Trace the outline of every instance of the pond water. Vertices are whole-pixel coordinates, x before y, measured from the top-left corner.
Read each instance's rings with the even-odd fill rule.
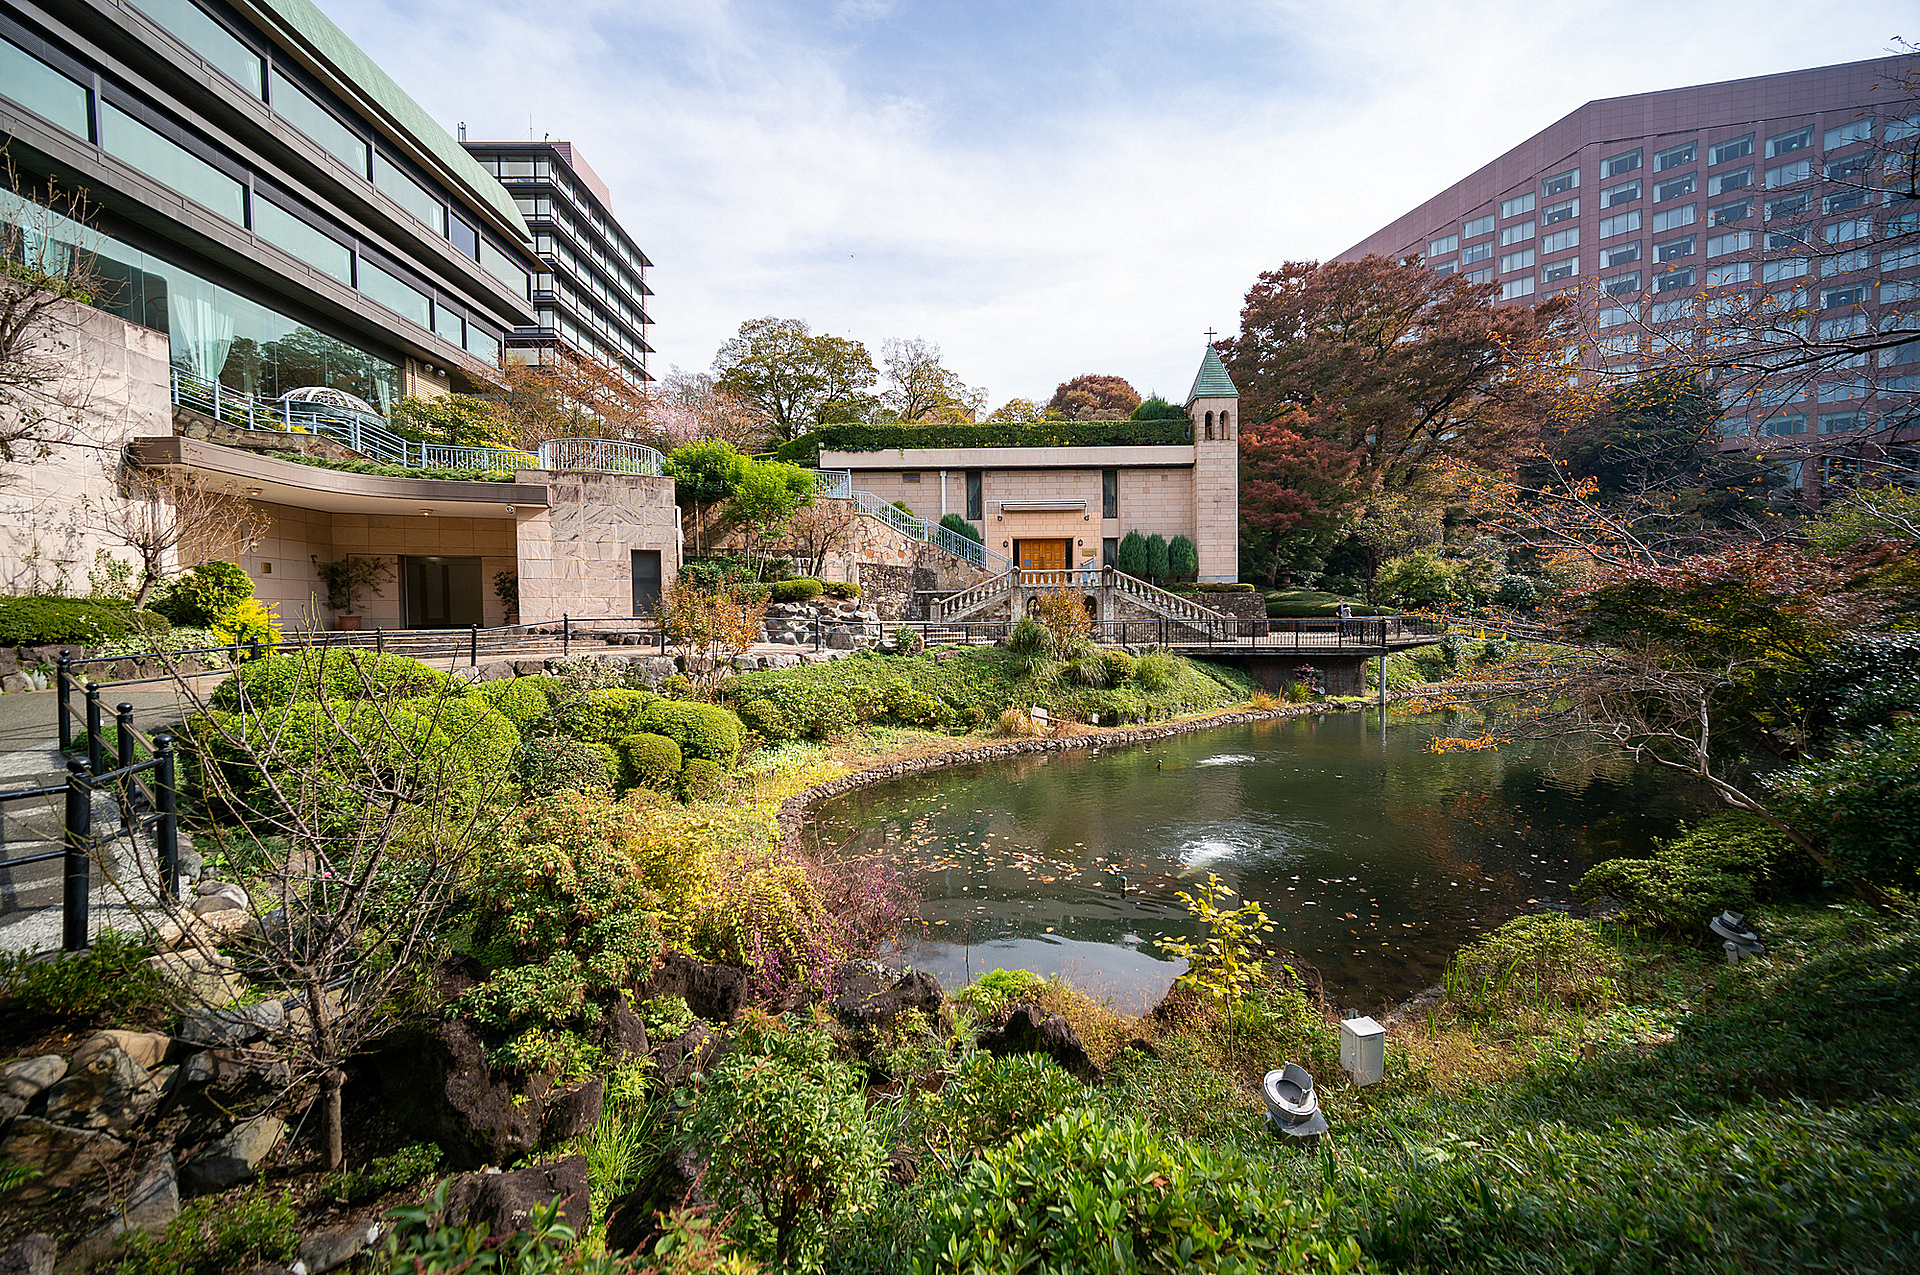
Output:
[[[1567,900],[1584,869],[1606,858],[1645,853],[1654,838],[1708,809],[1703,795],[1686,782],[1632,767],[1618,753],[1570,740],[1485,752],[1430,753],[1429,739],[1466,730],[1447,713],[1382,720],[1370,710],[1279,720],[1188,734],[1129,748],[1044,754],[958,768],[854,791],[816,810],[819,838],[852,856],[883,856],[921,883],[923,921],[902,938],[898,958],[928,970],[950,988],[997,966],[1060,975],[1127,1012],[1139,1012],[1159,999],[1184,965],[1162,958],[1155,937],[1197,932],[1176,893],[1204,884],[1208,872],[1264,907],[1277,925],[1269,941],[1317,965],[1338,1004],[1371,1011],[1436,983],[1451,952],[1515,915]]]

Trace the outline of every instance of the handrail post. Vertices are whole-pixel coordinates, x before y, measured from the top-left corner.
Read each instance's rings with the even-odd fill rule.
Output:
[[[116,709],[117,769],[128,773],[134,763],[134,710],[131,702],[121,702]],[[118,798],[120,806],[122,831],[130,834],[133,830],[133,796],[136,790],[131,775],[124,772],[118,786]]]
[[[470,667],[477,667],[479,627],[477,623],[471,623],[470,628]]]
[[[160,870],[163,888],[169,897],[177,899],[179,895],[176,760],[171,733],[163,731],[154,736],[155,797],[159,815],[157,833]]]
[[[102,770],[103,751],[100,737],[103,727],[99,685],[90,680],[85,686],[88,765],[90,772],[96,774]]]
[[[376,625],[375,635],[376,639],[376,655],[384,655],[384,629]]]
[[[59,748],[63,753],[72,746],[71,714],[71,677],[72,655],[70,649],[61,648],[56,665],[56,705]]]
[[[563,612],[563,657],[570,655],[570,615]]]
[[[88,908],[90,889],[90,824],[92,792],[85,763],[75,758],[67,763],[68,777],[64,817],[63,901],[63,949],[70,951],[83,950],[89,946]]]

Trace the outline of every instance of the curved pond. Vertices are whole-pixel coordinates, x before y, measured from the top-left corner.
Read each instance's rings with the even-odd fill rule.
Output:
[[[1339,1003],[1369,1010],[1438,982],[1450,952],[1512,916],[1569,898],[1572,884],[1597,860],[1646,852],[1653,838],[1707,809],[1704,797],[1685,782],[1633,768],[1617,753],[1570,741],[1477,753],[1431,753],[1427,741],[1458,729],[1440,714],[1382,721],[1373,709],[1203,731],[1129,748],[1045,754],[958,768],[858,790],[819,806],[814,820],[823,843],[895,861],[923,886],[922,924],[902,939],[900,956],[953,986],[995,966],[1064,974],[1080,987],[1135,1013],[1157,1000],[1183,965],[1161,958],[1153,938],[1195,931],[1176,893],[1203,883],[1209,870],[1245,897],[1260,900],[1277,925],[1270,941],[1317,964]]]

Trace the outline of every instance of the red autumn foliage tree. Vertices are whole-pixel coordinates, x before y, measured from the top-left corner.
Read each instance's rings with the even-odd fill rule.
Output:
[[[1244,428],[1239,439],[1241,556],[1250,571],[1274,582],[1282,537],[1326,532],[1351,505],[1356,495],[1352,480],[1359,459],[1350,449],[1312,433],[1303,412],[1294,407],[1275,420]]]
[[[1240,332],[1223,354],[1249,420],[1273,420],[1295,407],[1305,414],[1306,432],[1348,450],[1355,457],[1354,480],[1365,488],[1393,488],[1420,484],[1446,458],[1496,466],[1536,442],[1555,405],[1550,379],[1529,372],[1554,361],[1571,305],[1553,298],[1531,307],[1494,307],[1492,286],[1435,274],[1420,265],[1371,256],[1357,262],[1290,262],[1261,276],[1245,298]]]
[[[1046,406],[1049,412],[1059,412],[1073,420],[1126,419],[1141,404],[1142,398],[1124,378],[1110,375],[1083,374],[1061,384]]]

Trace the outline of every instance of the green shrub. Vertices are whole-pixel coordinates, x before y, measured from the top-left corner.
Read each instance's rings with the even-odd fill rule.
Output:
[[[430,1143],[416,1143],[372,1161],[362,1169],[335,1174],[331,1180],[333,1197],[351,1205],[364,1203],[421,1180],[438,1168],[442,1153],[439,1147]]]
[[[617,836],[619,824],[591,816],[606,810],[583,799],[562,797],[521,808],[498,847],[481,860],[471,882],[475,949],[496,971],[486,983],[467,992],[457,1004],[489,1027],[523,1030],[528,1026],[557,1025],[586,1008],[589,997],[629,987],[646,974],[661,943],[654,913],[660,905]]]
[[[1050,656],[1053,645],[1052,636],[1045,626],[1031,616],[1024,616],[1012,626],[1007,639],[1007,648],[1015,654],[1028,657]]]
[[[1466,1011],[1487,1015],[1524,1006],[1602,1006],[1613,998],[1622,962],[1617,952],[1600,938],[1593,923],[1569,918],[1557,911],[1518,917],[1458,952],[1447,967],[1446,980],[1447,998]]]
[[[1117,547],[1114,562],[1115,568],[1123,573],[1137,577],[1145,577],[1148,573],[1147,541],[1136,529],[1126,533]]]
[[[992,1018],[1004,1007],[1029,995],[1034,988],[1046,981],[1029,970],[1001,968],[989,971],[955,994],[955,998],[971,1006],[981,1018]]]
[[[1171,420],[1117,421],[958,422],[927,424],[903,423],[825,423],[777,447],[776,459],[817,467],[820,451],[880,451],[907,448],[1034,446],[1180,446],[1191,442],[1191,424],[1183,418]]]
[[[952,712],[948,705],[933,695],[903,687],[899,693],[888,697],[886,704],[886,716],[901,725],[930,730],[942,730],[951,722]]]
[[[959,536],[979,544],[984,544],[984,535],[980,529],[957,513],[948,512],[941,517],[939,525]]]
[[[821,596],[826,588],[818,579],[810,577],[798,577],[776,582],[770,588],[771,602],[787,604],[809,602]]]
[[[721,790],[724,773],[718,763],[702,758],[690,758],[684,763],[679,780],[679,788],[682,799],[690,802],[708,800],[718,795]]]
[[[133,1228],[123,1233],[128,1255],[110,1269],[117,1275],[196,1275],[245,1270],[264,1265],[287,1265],[294,1260],[299,1244],[299,1216],[289,1192],[271,1193],[257,1186],[236,1198],[231,1195],[210,1196],[191,1202],[158,1233]]]
[[[711,761],[724,770],[731,769],[737,760],[742,741],[742,721],[726,709],[703,703],[655,699],[639,717],[634,729],[664,735],[676,742],[685,757]]]
[[[673,740],[663,735],[647,733],[636,733],[622,738],[616,746],[622,760],[622,779],[625,786],[637,785],[656,790],[664,790],[671,786],[682,767],[681,749]]]
[[[1105,674],[1105,685],[1118,686],[1134,676],[1137,665],[1135,657],[1128,652],[1117,650],[1105,652],[1101,657]]]
[[[232,562],[215,561],[200,563],[174,582],[157,601],[157,607],[173,623],[187,627],[212,628],[221,617],[254,596],[254,584],[241,567]]]
[[[1197,551],[1192,539],[1182,534],[1173,537],[1168,543],[1168,575],[1178,578],[1190,577],[1198,573]]]
[[[689,1142],[709,1156],[704,1186],[722,1213],[737,1213],[733,1228],[749,1248],[784,1270],[817,1270],[827,1235],[836,1225],[868,1209],[877,1197],[887,1150],[879,1129],[869,1116],[859,1071],[834,1057],[833,1039],[824,1032],[748,1022],[716,1065],[685,1123]]]
[[[405,656],[358,651],[320,649],[271,655],[243,664],[209,699],[212,707],[233,712],[244,701],[256,708],[306,701],[436,697],[466,695],[467,684],[449,674]]]
[[[1576,897],[1589,900],[1612,894],[1623,902],[1622,920],[1693,938],[1720,910],[1748,911],[1755,902],[1791,897],[1818,887],[1820,877],[1812,860],[1788,839],[1756,816],[1724,810],[1656,844],[1654,856],[1644,859],[1616,859],[1595,866],[1582,877],[1575,890]]]
[[[651,997],[637,1007],[650,1042],[659,1042],[676,1039],[685,1034],[693,1025],[695,1017],[684,998],[679,996]]]
[[[1492,598],[1493,603],[1500,606],[1523,611],[1531,611],[1538,605],[1540,590],[1532,578],[1521,575],[1507,575],[1502,579]]]
[[[1004,1145],[1011,1137],[1091,1100],[1093,1092],[1045,1055],[1021,1054],[998,1057],[982,1052],[972,1054],[955,1067],[946,1086],[934,1093],[917,1095],[916,1118],[930,1145],[954,1148],[970,1154]]]
[[[214,618],[211,629],[219,644],[237,647],[269,647],[280,643],[282,633],[278,615],[272,606],[249,597]]]
[[[1315,1210],[1295,1201],[1285,1176],[1272,1166],[1196,1143],[1162,1139],[1135,1124],[1115,1122],[1086,1108],[1058,1116],[977,1159],[967,1173],[927,1203],[927,1233],[910,1266],[914,1272],[1082,1271],[1093,1272],[1178,1271],[1202,1272],[1359,1271],[1366,1266],[1352,1240],[1335,1242],[1321,1236]]]
[[[560,688],[559,678],[543,675],[509,678],[479,683],[474,692],[506,717],[516,728],[524,733],[551,710]]]
[[[566,734],[588,743],[612,745],[626,736],[653,728],[642,724],[647,712],[662,699],[648,691],[611,687],[587,692],[583,697],[561,706],[557,714],[557,722]]]
[[[799,733],[776,702],[766,698],[754,698],[738,704],[736,711],[745,729],[758,735],[770,745],[796,740]]]
[[[107,1014],[119,1019],[134,1017],[164,1002],[168,991],[154,970],[146,964],[148,949],[137,940],[114,929],[103,929],[93,938],[91,947],[38,960],[31,951],[0,951],[0,1000],[32,1014],[81,1020]]]
[[[824,591],[827,596],[842,600],[851,600],[858,599],[862,594],[861,586],[853,582],[839,581],[825,582]]]
[[[924,648],[925,642],[923,632],[903,625],[895,629],[894,640],[899,654],[911,656],[920,654]]]
[[[0,599],[0,647],[70,644],[87,648],[126,639],[140,630],[163,631],[169,626],[165,618],[152,611],[134,611],[124,602],[61,598],[17,597]]]
[[[1158,532],[1147,537],[1146,548],[1146,568],[1148,577],[1156,581],[1165,579],[1170,573],[1169,549],[1167,541]]]
[[[532,797],[543,797],[562,791],[582,792],[611,791],[617,771],[610,772],[605,759],[606,748],[586,744],[565,736],[546,736],[524,740],[514,766],[514,777]]]
[[[453,748],[452,759],[484,783],[504,778],[511,772],[521,745],[520,733],[504,715],[477,696],[450,697],[402,700],[399,706],[411,710],[446,736]]]
[[[1165,652],[1149,651],[1136,658],[1133,674],[1133,681],[1146,692],[1161,692],[1171,686],[1178,672],[1174,657]]]
[[[1774,784],[1783,811],[1801,827],[1815,831],[1835,864],[1836,876],[1910,886],[1920,881],[1920,717],[1909,717],[1892,727],[1871,729],[1862,739],[1839,746],[1831,758],[1801,764],[1783,773]]]
[[[1073,685],[1093,689],[1105,688],[1108,684],[1107,666],[1103,655],[1090,647],[1083,647],[1070,656],[1063,670],[1063,676]]]

